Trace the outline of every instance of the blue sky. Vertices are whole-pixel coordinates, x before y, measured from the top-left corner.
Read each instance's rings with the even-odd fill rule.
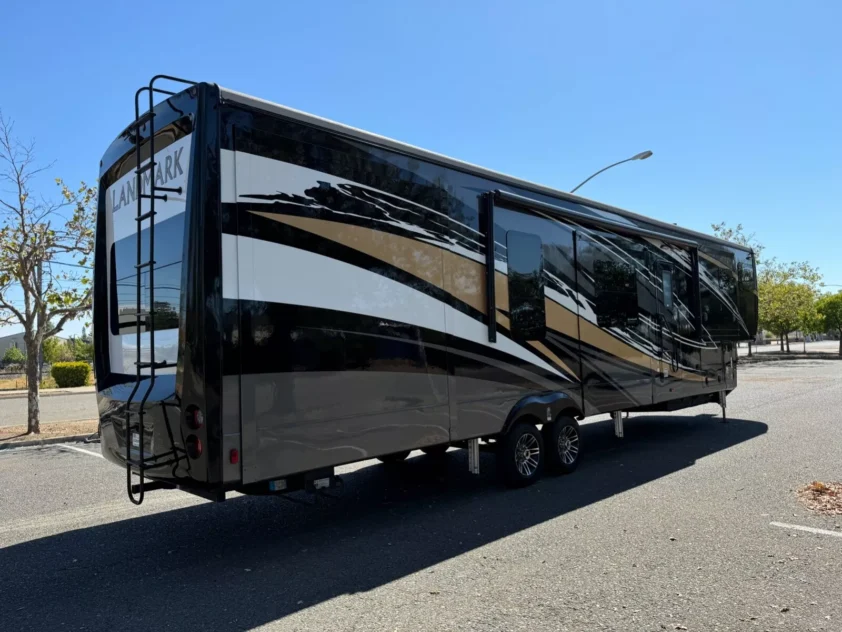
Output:
[[[11,2],[6,5],[0,51],[0,109],[16,120],[19,135],[36,139],[42,161],[56,161],[51,173],[71,181],[96,179],[99,159],[110,142],[133,117],[133,92],[157,72],[213,82],[568,191],[596,169],[649,148],[655,153],[648,161],[628,163],[597,177],[578,193],[704,232],[714,222],[742,223],[766,245],[768,254],[787,260],[808,260],[821,268],[827,283],[842,284],[842,261],[836,255],[840,247],[842,184],[842,4],[833,2],[797,3],[779,1],[637,2],[362,2],[248,2],[249,11],[237,10],[232,2]],[[46,193],[55,186],[45,177]]]

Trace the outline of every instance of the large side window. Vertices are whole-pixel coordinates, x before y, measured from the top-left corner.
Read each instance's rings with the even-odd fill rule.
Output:
[[[600,327],[619,327],[636,326],[638,317],[638,301],[636,272],[634,267],[629,263],[606,259],[594,260],[595,310],[597,317],[597,322]]]
[[[737,259],[739,283],[738,293],[739,303],[739,310],[748,330],[746,334],[750,337],[755,336],[758,328],[757,299],[757,291],[755,273],[754,257],[753,253],[743,252],[737,252]]]
[[[576,244],[578,273],[577,282],[580,296],[586,303],[585,317],[603,328],[635,328],[639,325],[640,303],[638,288],[638,269],[645,265],[646,253],[644,244],[634,238],[592,229],[577,234]]]
[[[741,330],[738,319],[739,313],[737,307],[737,275],[733,252],[712,250],[712,252],[700,253],[699,271],[700,275],[701,314],[703,327],[716,339],[732,339],[739,336]]]
[[[508,285],[511,332],[515,340],[539,340],[544,338],[546,325],[545,311],[542,241],[539,236],[517,231],[508,231],[506,236],[508,261]]]

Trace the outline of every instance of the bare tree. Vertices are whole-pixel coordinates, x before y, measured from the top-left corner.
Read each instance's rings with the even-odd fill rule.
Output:
[[[39,391],[41,378],[41,350],[43,342],[59,333],[68,321],[82,316],[91,306],[90,257],[93,247],[96,189],[83,183],[76,191],[69,188],[59,179],[55,179],[61,194],[52,200],[35,194],[33,190],[37,176],[52,166],[40,167],[36,163],[34,142],[23,143],[14,136],[13,122],[5,120],[0,111],[0,325],[16,324],[23,327],[26,356],[26,369],[28,384],[28,433],[40,433]]]

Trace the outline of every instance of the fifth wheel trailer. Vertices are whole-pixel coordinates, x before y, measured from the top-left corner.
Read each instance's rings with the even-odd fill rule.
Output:
[[[262,495],[331,485],[334,467],[375,457],[395,462],[418,448],[434,454],[451,446],[466,447],[476,472],[480,444],[496,449],[500,471],[511,485],[530,484],[546,470],[572,472],[580,458],[578,419],[611,412],[622,432],[620,412],[672,410],[723,400],[737,385],[736,341],[753,339],[758,325],[754,253],[742,246],[519,179],[207,83],[189,83],[179,92],[161,89],[161,75],[136,94],[136,118],[113,142],[102,159],[96,236],[94,328],[103,456],[125,469],[129,496],[137,503],[150,488],[175,487],[221,501],[229,490]]]

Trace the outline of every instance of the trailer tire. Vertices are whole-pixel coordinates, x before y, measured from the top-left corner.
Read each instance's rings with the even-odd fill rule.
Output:
[[[543,472],[544,462],[544,441],[542,435],[533,424],[521,421],[517,423],[498,441],[497,454],[497,463],[498,471],[504,483],[511,487],[525,487],[540,479]]]
[[[556,421],[543,427],[543,432],[546,449],[546,456],[547,470],[555,474],[568,474],[574,472],[579,463],[581,454],[581,435],[578,422],[573,417],[559,416]]]
[[[446,453],[450,446],[449,444],[438,444],[440,445],[429,446],[420,449],[427,455],[433,457],[441,457]]]
[[[403,451],[377,457],[378,460],[385,464],[395,464],[404,461],[409,455],[411,451]]]

